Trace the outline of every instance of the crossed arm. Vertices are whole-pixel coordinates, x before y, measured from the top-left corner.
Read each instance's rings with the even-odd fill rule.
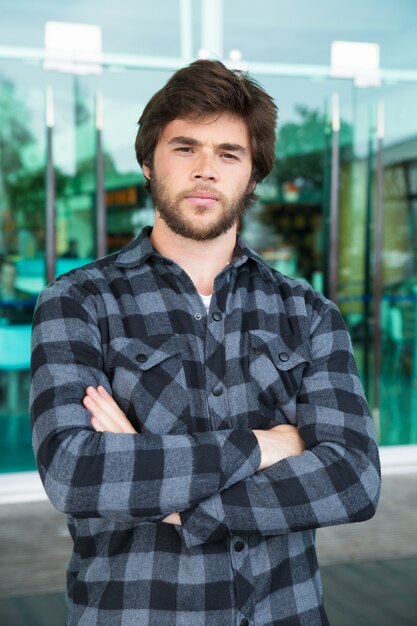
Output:
[[[97,432],[107,432],[124,434],[138,434],[112,397],[103,386],[94,387],[89,386],[83,399],[83,404],[91,414],[90,420],[93,427]],[[260,430],[254,430],[253,432],[257,439],[261,454],[261,461],[258,469],[262,470],[288,457],[301,455],[304,450],[304,443],[297,428],[291,425],[281,424],[266,431]],[[181,519],[178,512],[173,512],[162,520],[166,523],[181,525]]]
[[[188,547],[230,535],[271,535],[328,525],[368,519],[374,513],[380,486],[378,454],[372,424],[354,364],[349,338],[339,313],[330,307],[311,331],[312,360],[306,368],[297,399],[297,427],[282,425],[266,431],[244,429],[197,432],[190,435],[139,435],[101,388],[111,390],[103,362],[102,338],[98,326],[95,308],[84,294],[61,281],[44,291],[35,314],[33,338],[31,408],[34,448],[40,473],[46,490],[56,508],[75,517],[100,517],[128,523],[159,522],[178,523],[180,517],[184,539]],[[88,415],[94,417],[90,428]],[[80,402],[86,392],[84,407]]]

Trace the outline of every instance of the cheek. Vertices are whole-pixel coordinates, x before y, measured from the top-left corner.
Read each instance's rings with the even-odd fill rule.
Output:
[[[165,186],[169,186],[171,188],[181,188],[184,184],[185,181],[189,181],[190,171],[190,164],[184,159],[174,159],[176,160],[166,159],[163,164],[157,168],[157,177]]]
[[[240,180],[238,185],[236,181],[232,184],[230,186],[231,191],[232,195],[237,196],[245,195],[252,192],[255,186],[250,176],[242,176]]]

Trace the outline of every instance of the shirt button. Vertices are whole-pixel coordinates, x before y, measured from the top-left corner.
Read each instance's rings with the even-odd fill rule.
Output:
[[[222,316],[220,312],[216,311],[212,314],[213,319],[216,321],[220,321],[222,318]]]
[[[212,390],[213,395],[217,397],[222,395],[223,391],[223,389],[222,385],[218,384],[219,385],[215,385]]]
[[[202,315],[200,313],[196,313],[195,315],[195,319],[199,321],[200,319],[201,321]]]
[[[144,354],[141,353],[136,356],[136,360],[141,363],[143,363],[147,361],[148,357]]]
[[[240,626],[249,626],[249,620],[245,618],[241,620]]]
[[[236,541],[236,544],[235,542],[234,547],[235,551],[240,552],[243,550],[245,545],[244,542],[240,541]]]
[[[279,356],[279,359],[283,362],[287,362],[289,360],[289,356],[288,353],[284,352],[280,352],[278,356]]]

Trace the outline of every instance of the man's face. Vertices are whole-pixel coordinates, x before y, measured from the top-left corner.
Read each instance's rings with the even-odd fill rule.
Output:
[[[228,231],[238,220],[247,204],[248,195],[253,191],[254,185],[251,179],[252,158],[247,127],[243,120],[223,114],[219,116],[212,116],[201,121],[177,119],[167,124],[155,149],[152,168],[144,166],[144,172],[151,183],[151,195],[159,215],[173,232],[187,238],[202,241],[213,239]]]

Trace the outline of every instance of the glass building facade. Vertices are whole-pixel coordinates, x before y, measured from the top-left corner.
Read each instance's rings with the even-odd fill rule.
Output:
[[[105,252],[116,251],[153,220],[153,212],[134,153],[135,126],[145,103],[176,69],[200,55],[215,54],[247,69],[274,96],[279,108],[275,169],[259,187],[259,202],[245,215],[240,229],[246,241],[280,271],[307,280],[338,302],[351,334],[362,379],[373,411],[381,445],[417,444],[417,69],[417,8],[413,0],[351,1],[348,5],[337,0],[278,2],[273,0],[165,1],[120,0],[116,7],[93,0],[57,2],[23,0],[3,5],[0,33],[0,471],[34,470],[28,414],[30,326],[37,295],[50,279]],[[46,21],[99,25],[104,40],[100,72],[83,74],[83,61],[72,71],[48,70],[45,65],[44,34]],[[369,42],[380,45],[380,67],[369,80],[342,77],[329,66],[332,41]],[[46,128],[46,93],[53,97],[53,121]],[[107,230],[99,232],[104,205]],[[382,214],[382,233],[379,239],[378,216]]]

